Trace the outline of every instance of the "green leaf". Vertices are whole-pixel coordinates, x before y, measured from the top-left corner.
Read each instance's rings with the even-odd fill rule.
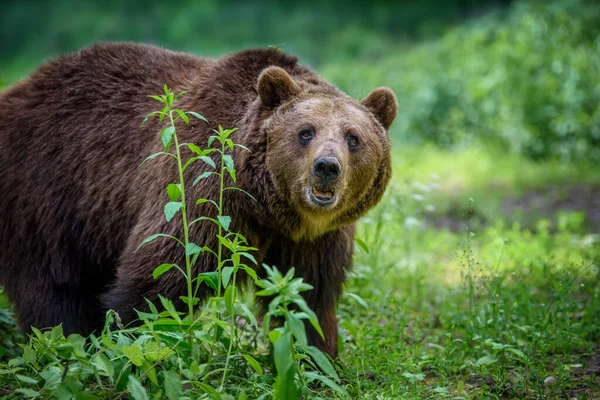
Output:
[[[251,198],[252,200],[257,201],[256,198],[246,191],[237,187],[227,187],[223,189],[226,190],[234,190],[239,191],[245,194]]]
[[[161,265],[154,269],[153,274],[152,274],[154,279],[156,279],[171,269],[178,266],[175,264],[161,264]]]
[[[205,203],[209,203],[214,205],[217,209],[219,208],[217,203],[213,200],[203,198],[196,200],[196,205],[202,204]]]
[[[297,387],[294,379],[296,370],[291,354],[291,332],[286,332],[274,342],[274,359],[277,372],[277,376],[274,389],[275,389],[274,399],[296,400],[300,398],[300,393]]]
[[[364,241],[357,237],[355,237],[355,241],[362,250],[366,253],[370,253],[370,250],[366,243]]]
[[[132,375],[129,375],[129,381],[127,387],[128,391],[132,396],[134,400],[149,400],[148,395],[146,391],[139,381]]]
[[[214,169],[216,166],[215,162],[208,156],[201,156],[199,158]]]
[[[171,369],[170,371],[165,371],[164,374],[163,386],[165,390],[166,397],[170,400],[179,400],[182,394],[182,388],[183,390],[182,381],[180,375]]]
[[[322,351],[317,348],[313,346],[308,346],[301,349],[312,358],[319,368],[326,374],[337,381],[339,381],[339,378],[332,364],[326,355]]]
[[[239,305],[243,312],[243,316],[244,315],[249,318],[248,319],[252,325],[257,326],[258,326],[258,324],[256,318],[252,312],[250,310],[246,304],[242,302],[243,303],[239,303]]]
[[[166,189],[170,200],[174,202],[175,202],[180,198],[181,194],[180,184],[169,184]]]
[[[202,252],[202,248],[196,244],[194,243],[188,243],[186,246],[186,256],[188,256],[200,253]]]
[[[258,277],[256,271],[252,268],[246,265],[242,265],[242,266],[245,271],[255,282],[258,281]]]
[[[141,350],[139,346],[135,344],[131,344],[133,345],[125,346],[122,348],[123,352],[126,356],[133,364],[137,366],[141,366],[142,365],[144,361],[144,357]]]
[[[207,284],[212,289],[216,290],[218,286],[218,274],[215,270],[210,272],[206,272],[199,274],[197,278],[199,282],[203,282]]]
[[[520,350],[512,348],[507,348],[506,350],[518,356],[518,357],[527,361],[529,360],[527,356]]]
[[[200,217],[190,222],[188,225],[191,226],[196,223],[202,221],[209,221],[213,222],[213,223],[218,225],[219,224],[217,220],[207,217],[203,217],[205,216],[201,217]]]
[[[183,111],[179,109],[176,109],[174,110],[185,123],[187,125],[189,125],[189,118]]]
[[[207,171],[203,173],[194,180],[192,186],[195,186],[199,181],[208,177],[212,175],[215,172]]]
[[[321,328],[317,317],[315,313],[308,306],[303,298],[299,297],[300,298],[294,299],[294,303],[298,305],[300,309],[306,313],[309,317],[309,321],[315,329],[322,339],[325,339],[324,334]]]
[[[407,371],[401,375],[405,377],[412,383],[423,381],[425,377],[423,373],[420,373],[414,374]]]
[[[274,346],[274,359],[277,372],[280,374],[288,369],[293,363],[291,356],[291,332],[286,331],[275,341]]]
[[[50,337],[52,341],[55,341],[61,338],[64,338],[63,334],[63,330],[62,325],[58,325],[58,326],[53,327],[50,332]]]
[[[200,299],[195,297],[192,298],[190,302],[190,300],[188,297],[184,296],[180,296],[180,298],[186,305],[190,303],[191,301],[192,306],[194,306],[198,304]]]
[[[156,307],[149,299],[145,298],[145,302],[146,301],[151,312],[156,315],[159,314],[158,309]]]
[[[159,111],[155,111],[148,114],[146,116],[141,124],[141,126],[144,126],[147,121],[152,117],[157,114],[161,114],[160,113]]]
[[[24,375],[18,374],[13,375],[20,381],[29,384],[37,384],[39,381],[36,379]]]
[[[297,318],[290,312],[286,317],[286,322],[287,326],[290,330],[296,339],[299,345],[303,346],[307,346],[307,338],[305,328],[303,321]]]
[[[231,156],[227,154],[226,154],[222,156],[224,162],[227,168],[231,169],[229,170],[234,170],[234,162]]]
[[[180,244],[183,245],[183,243],[178,239],[173,236],[159,233],[160,234],[155,234],[150,236],[143,240],[140,244],[136,249],[136,251],[144,245],[160,237],[166,237],[172,239],[176,241]]]
[[[191,111],[188,111],[185,113],[193,116],[198,119],[202,120],[208,123],[208,120],[203,116],[195,112]],[[210,147],[210,144],[209,145]]]
[[[144,320],[154,320],[158,318],[158,314],[148,313],[144,312],[134,309],[139,319],[143,321]]]
[[[193,375],[199,375],[203,373],[206,369],[206,364],[199,365],[197,361],[193,360],[189,368]]]
[[[181,324],[181,319],[172,302],[172,301],[160,295],[158,295],[158,296],[163,307],[169,314],[177,323]]]
[[[177,94],[174,99],[175,100],[179,99],[180,97],[188,93],[190,91],[184,90],[186,91],[183,91]]]
[[[252,254],[245,252],[242,252],[238,253],[242,256],[243,256],[250,260],[256,265],[258,265],[256,260],[254,256]]]
[[[226,309],[229,314],[232,315],[234,314],[234,305],[235,299],[236,289],[234,285],[231,285],[226,288],[224,296]]]
[[[219,124],[219,130],[221,134],[224,138],[228,138],[230,135],[238,130],[238,128],[229,129],[223,130],[223,129]]]
[[[155,100],[164,104],[166,101],[163,97],[154,95],[148,95],[147,97],[151,98]]]
[[[161,123],[163,122],[164,118],[169,110],[169,106],[167,104],[161,111],[159,115],[159,122]]]
[[[346,295],[352,298],[357,302],[363,307],[366,309],[368,309],[368,305],[365,301],[364,299],[363,299],[359,296],[353,293],[349,292],[345,292],[344,295]]]
[[[301,398],[301,394],[299,389],[296,385],[295,375],[296,373],[296,367],[294,363],[289,363],[283,371],[279,371],[274,385],[274,399],[297,400]]]
[[[145,362],[142,368],[144,371],[149,380],[155,385],[153,386],[158,386],[158,382],[156,368],[152,367],[148,362]]]
[[[232,267],[225,267],[221,269],[222,282],[224,287],[227,287],[229,284],[230,278],[233,272],[234,268]]]
[[[497,359],[492,356],[486,355],[488,356],[481,357],[481,358],[477,360],[476,365],[479,366],[483,366],[492,364],[498,361]]]
[[[38,374],[44,381],[44,387],[53,390],[55,390],[60,383],[62,378],[62,369],[55,365],[49,365],[43,370]]]
[[[145,159],[144,159],[140,165],[140,166],[144,164],[145,162],[149,160],[157,157],[161,155],[163,155],[175,157],[173,154],[166,152],[158,152],[149,156]]]
[[[96,367],[97,370],[101,375],[109,377],[112,381],[114,374],[114,368],[112,364],[106,355],[102,353],[95,353],[91,358],[91,364]]]
[[[155,362],[164,359],[169,356],[172,352],[171,348],[165,347],[161,347],[159,343],[153,341],[147,343],[144,347],[143,352],[146,359],[151,362]]]
[[[32,389],[24,388],[19,388],[14,390],[15,392],[20,393],[26,398],[31,398],[40,397],[41,395],[41,393]]]
[[[164,208],[164,212],[167,222],[170,222],[174,216],[182,207],[182,203],[180,202],[170,202],[166,204]]]
[[[225,230],[225,231],[229,231],[229,227],[231,222],[231,217],[229,216],[218,216],[217,218],[220,224]]]
[[[234,169],[226,168],[226,170],[229,174],[231,177],[233,182],[236,183],[237,178],[236,175],[236,171]]]
[[[176,131],[174,126],[167,126],[161,131],[160,136],[163,145],[166,151],[167,150],[169,149],[172,138]]]
[[[200,148],[200,147],[192,143],[188,143],[187,145],[190,150],[198,155],[204,155],[204,153]]]
[[[251,151],[248,148],[240,144],[234,144],[235,147],[239,147],[247,151]]]
[[[342,396],[349,397],[349,395],[344,388],[343,388],[327,377],[321,374],[307,371],[303,375],[308,379],[313,380],[317,380],[324,384],[336,392],[342,395]]]
[[[259,362],[249,355],[245,354],[243,356],[244,358],[253,369],[257,372],[259,376],[262,376],[263,375],[263,371],[261,366]]]

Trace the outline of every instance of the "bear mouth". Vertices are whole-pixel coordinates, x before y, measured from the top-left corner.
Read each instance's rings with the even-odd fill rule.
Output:
[[[337,198],[337,193],[331,188],[322,188],[324,187],[319,188],[315,186],[310,186],[312,187],[307,188],[308,196],[311,201],[318,206],[323,207],[331,205],[336,202]]]

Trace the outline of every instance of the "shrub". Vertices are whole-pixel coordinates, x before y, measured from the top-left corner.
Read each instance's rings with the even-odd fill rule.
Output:
[[[422,44],[408,51],[397,49],[384,58],[353,67],[331,64],[324,69],[324,75],[354,95],[364,95],[369,86],[384,83],[392,87],[398,95],[400,112],[392,134],[401,139],[416,142],[431,142],[444,146],[454,146],[476,141],[497,144],[535,159],[558,157],[564,160],[590,159],[600,164],[600,40],[600,4],[584,0],[516,3],[506,14],[491,15],[450,31],[440,39]]]

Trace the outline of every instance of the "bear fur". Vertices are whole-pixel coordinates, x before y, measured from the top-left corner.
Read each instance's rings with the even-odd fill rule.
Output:
[[[106,309],[116,309],[126,323],[137,318],[133,309],[146,310],[145,298],[156,300],[158,293],[177,301],[185,292],[185,282],[175,269],[154,280],[151,272],[162,263],[185,265],[181,248],[171,240],[158,239],[135,250],[151,234],[164,233],[182,237],[180,213],[169,223],[162,212],[167,201],[166,186],[179,181],[174,160],[169,157],[156,158],[139,165],[146,156],[162,149],[158,134],[162,126],[156,118],[141,126],[145,115],[162,107],[146,95],[160,94],[165,83],[175,92],[190,91],[174,104],[178,108],[203,114],[210,124],[191,117],[189,126],[177,125],[179,141],[205,146],[217,125],[240,128],[231,138],[251,150],[236,149],[233,154],[238,178],[237,186],[251,194],[256,200],[234,190],[225,191],[225,215],[232,216],[231,230],[241,232],[257,250],[254,254],[258,264],[274,265],[284,272],[294,266],[296,274],[315,287],[304,296],[319,319],[327,340],[321,340],[314,330],[308,329],[309,341],[334,357],[337,353],[337,326],[335,304],[352,261],[355,221],[380,200],[392,173],[387,131],[396,114],[396,100],[390,89],[378,88],[361,102],[353,100],[307,68],[299,65],[296,58],[275,49],[246,50],[217,59],[208,59],[151,46],[123,43],[96,45],[46,63],[33,74],[0,94],[0,282],[14,305],[23,330],[53,326],[62,323],[65,333],[89,333],[101,327]],[[215,176],[186,187],[189,219],[215,214],[209,204],[194,205],[197,198],[217,198],[218,186]],[[204,221],[193,226],[190,241],[216,249],[216,226]],[[315,159],[325,156],[338,165],[336,181],[322,183],[315,175]],[[215,270],[215,257],[203,252],[195,266],[195,273]],[[185,172],[186,183],[210,169],[205,163],[197,162]],[[321,206],[315,195],[335,196],[335,205]],[[301,130],[303,137],[314,136],[308,142],[298,136]]]

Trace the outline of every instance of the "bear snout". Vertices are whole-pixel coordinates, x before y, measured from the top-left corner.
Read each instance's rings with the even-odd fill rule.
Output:
[[[328,185],[334,182],[340,176],[341,172],[341,166],[339,162],[336,157],[327,156],[317,158],[313,164],[312,171],[314,176],[318,178],[321,184]]]

